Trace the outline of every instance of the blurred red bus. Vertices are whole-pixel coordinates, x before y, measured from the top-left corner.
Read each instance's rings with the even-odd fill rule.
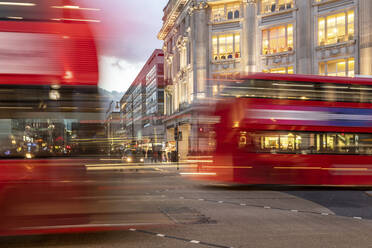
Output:
[[[98,81],[98,66],[96,45],[89,25],[100,20],[84,19],[84,13],[94,8],[82,8],[70,0],[56,0],[52,1],[42,0],[23,1],[18,0],[0,1],[0,84],[69,85],[91,85],[96,86]]]
[[[218,123],[211,127],[209,133],[214,136],[215,142],[208,142],[215,146],[211,161],[199,163],[199,175],[212,180],[247,184],[324,185],[347,186],[372,186],[372,79],[299,75],[282,75],[258,73],[239,78],[230,82],[216,82],[213,89],[219,88],[219,96],[212,116],[219,118]]]
[[[102,108],[105,103],[98,91],[98,59],[95,38],[91,30],[93,24],[100,21],[85,17],[91,11],[99,11],[89,6],[81,7],[69,0],[8,0],[0,2],[0,210],[1,216],[0,235],[45,232],[53,232],[57,230],[71,230],[71,225],[89,223],[89,215],[84,212],[87,206],[77,199],[87,193],[84,183],[87,179],[85,165],[87,156],[99,155],[104,149],[94,141],[100,137],[104,137],[104,129],[99,120],[102,120]]]

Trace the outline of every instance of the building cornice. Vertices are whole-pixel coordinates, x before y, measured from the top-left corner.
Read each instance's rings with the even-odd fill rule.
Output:
[[[176,0],[176,1],[170,12],[167,16],[159,33],[158,34],[158,39],[162,40],[166,39],[165,38],[174,26],[177,20],[177,19],[183,10],[183,7],[191,0]]]

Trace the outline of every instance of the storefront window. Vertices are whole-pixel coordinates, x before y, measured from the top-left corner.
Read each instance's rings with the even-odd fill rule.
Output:
[[[293,66],[289,66],[291,67],[284,67],[276,68],[264,69],[263,72],[268,73],[275,73],[288,74],[292,74],[294,73]]]
[[[290,24],[289,25],[281,26],[263,30],[262,33],[262,52],[264,55],[267,54],[273,54],[281,52],[290,51],[294,50],[293,49],[293,26],[294,25]]]
[[[354,76],[355,72],[354,71],[354,58],[350,58],[348,59],[344,59],[334,60],[326,62],[321,62],[319,65],[319,74],[321,75],[336,76]]]
[[[354,39],[354,10],[324,17],[318,17],[318,45],[322,46],[324,45],[333,44],[350,40]]]
[[[240,34],[225,34],[223,35],[213,36],[212,39],[212,54],[213,60],[223,60],[236,58],[240,58]]]

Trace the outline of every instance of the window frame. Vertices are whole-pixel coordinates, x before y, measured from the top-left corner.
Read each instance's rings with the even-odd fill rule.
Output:
[[[341,10],[335,11],[328,13],[316,16],[315,24],[316,28],[316,33],[314,37],[316,37],[316,45],[318,46],[322,46],[333,45],[352,40],[354,40],[356,36],[356,24],[355,19],[356,11],[355,7],[352,7]],[[336,42],[328,42],[328,27],[327,18],[334,16],[337,18],[337,14],[338,15],[342,13],[346,14],[345,15],[345,27],[344,25],[345,30],[344,39],[339,41],[338,42],[339,37],[336,37]],[[321,18],[324,19],[324,41],[321,41],[319,34],[319,27],[320,29],[319,21]],[[350,12],[353,11],[353,22],[352,24],[353,28],[353,32],[352,37],[350,36],[349,31],[350,29],[349,24],[350,26],[349,19],[349,12]],[[337,22],[335,25],[337,29]]]
[[[273,70],[284,69],[285,71],[285,73],[284,74],[294,74],[294,65],[290,65],[286,66],[278,67],[268,68],[264,68],[261,70],[265,73],[281,73],[279,72],[272,72]],[[289,71],[293,71],[290,73],[289,72]]]
[[[259,5],[259,14],[262,15],[268,14],[275,13],[283,11],[290,10],[295,8],[295,4],[296,4],[295,0],[283,0],[285,1],[284,5],[284,9],[281,9],[279,6],[279,1],[281,0],[272,0],[275,1],[275,7],[273,11],[273,5],[272,3],[267,5],[267,6],[271,7],[270,10],[264,11],[263,2],[263,0],[260,0]],[[291,3],[286,3],[289,2]]]
[[[242,48],[241,39],[241,31],[235,31],[237,32],[223,33],[216,33],[211,35],[211,61],[215,62],[222,61],[240,59],[241,57],[241,46]],[[232,35],[233,40],[232,42],[233,50],[231,54],[230,54],[226,51],[226,54],[222,55],[221,56],[220,49],[221,49],[220,42],[220,37],[225,36],[226,41],[225,42],[226,47],[228,46],[227,39],[228,35],[229,36]],[[217,41],[216,48],[216,54],[215,52],[214,41],[213,41],[216,36]],[[236,41],[237,37],[239,37],[239,42]],[[237,51],[237,44],[239,44],[239,48]],[[229,58],[230,55],[232,56],[233,57]],[[225,58],[221,57],[225,56]]]
[[[282,53],[291,52],[295,50],[295,23],[289,22],[287,23],[283,23],[278,25],[272,26],[268,26],[261,28],[260,32],[261,38],[261,43],[260,41],[261,49],[261,54],[262,56],[266,56],[278,54]],[[286,47],[284,51],[279,51],[271,53],[270,52],[270,29],[275,29],[279,30],[281,26],[285,28],[285,35],[284,40],[285,38]],[[289,26],[292,26],[292,46],[288,46],[288,30]],[[264,53],[264,34],[265,30],[267,33],[267,42],[268,40],[267,49],[267,53]],[[279,39],[278,37],[277,40]]]
[[[335,62],[336,64],[336,71],[337,69],[337,61],[341,61],[345,62],[345,77],[354,77],[355,73],[355,57],[343,57],[345,58],[332,59],[324,61],[320,61],[318,64],[318,74],[321,75],[327,76],[329,75],[328,71],[328,67],[331,62]],[[349,64],[352,60],[354,64],[354,70],[350,76],[350,68]],[[323,64],[324,66],[324,73],[322,73],[321,74],[320,69]],[[336,75],[336,76],[340,76],[339,75]],[[335,72],[338,73],[338,71]],[[343,76],[344,75],[340,75],[341,76]]]
[[[372,143],[369,138],[372,138],[372,133],[362,132],[356,132],[316,131],[278,130],[270,130],[256,131],[252,132],[241,129],[236,134],[235,140],[237,141],[235,145],[240,151],[244,152],[288,154],[319,155],[343,155],[372,156]],[[266,138],[277,139],[274,147],[267,146]],[[344,137],[345,141],[345,145],[341,146],[336,142],[343,139],[337,139],[338,136]],[[305,137],[309,137],[308,143],[303,141]],[[287,139],[287,144],[280,142],[284,139]],[[334,145],[328,146],[331,139],[333,144]],[[293,137],[291,142],[289,142],[290,136]],[[364,144],[369,144],[369,146],[365,148]],[[293,143],[291,147],[290,149],[289,143]],[[363,139],[367,142],[362,144]],[[354,141],[354,147],[351,146]],[[308,144],[307,147],[303,144]],[[351,138],[353,135],[353,141]],[[350,144],[346,144],[347,141]],[[343,151],[344,148],[347,151]]]
[[[217,23],[227,21],[240,20],[238,19],[242,18],[242,6],[240,2],[238,1],[235,2],[220,4],[212,6],[211,5],[211,9],[209,19],[212,23]],[[218,8],[219,10],[223,9],[223,15],[219,16],[219,18],[215,18],[214,14],[214,10],[215,8],[216,13]],[[232,10],[232,18],[228,18],[229,12],[230,14],[229,7],[229,6],[233,6]],[[238,11],[238,17],[236,17],[236,11]]]

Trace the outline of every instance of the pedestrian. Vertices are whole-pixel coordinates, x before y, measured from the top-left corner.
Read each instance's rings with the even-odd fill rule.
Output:
[[[154,150],[153,153],[153,162],[155,162],[155,164],[158,160],[158,155],[157,151]]]
[[[158,162],[162,162],[162,152],[160,149],[158,152]]]

